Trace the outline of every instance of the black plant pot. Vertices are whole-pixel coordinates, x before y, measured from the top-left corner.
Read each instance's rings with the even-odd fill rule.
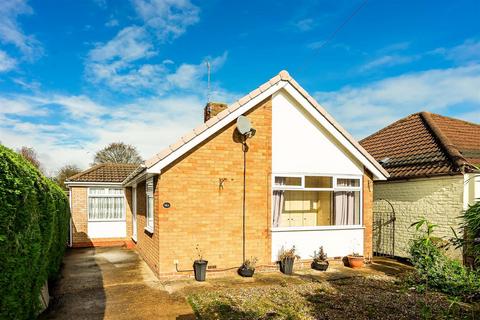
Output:
[[[327,270],[329,266],[329,262],[327,261],[313,261],[311,265],[312,269],[318,270],[321,271],[325,271]]]
[[[195,280],[198,281],[205,281],[207,268],[208,261],[204,260],[195,260],[194,262],[193,269],[194,267]]]
[[[294,258],[286,258],[280,261],[280,271],[285,274],[287,275],[291,275],[293,271]]]
[[[246,266],[241,266],[238,270],[238,274],[243,277],[252,277],[254,273],[255,269],[244,267]]]

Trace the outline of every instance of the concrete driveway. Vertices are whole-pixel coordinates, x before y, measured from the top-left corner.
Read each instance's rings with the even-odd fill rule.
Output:
[[[112,248],[98,248],[72,249],[68,250],[64,259],[61,278],[49,294],[54,297],[47,310],[39,319],[181,319],[194,319],[193,312],[183,296],[168,293],[142,259],[137,255],[135,251],[120,247]]]

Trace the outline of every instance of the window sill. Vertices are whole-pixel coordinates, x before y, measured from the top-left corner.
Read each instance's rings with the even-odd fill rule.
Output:
[[[145,227],[144,229],[145,233],[149,235],[150,236],[152,236],[154,232],[153,228],[149,227]]]
[[[124,218],[120,219],[89,219],[88,222],[126,222],[126,219]]]
[[[353,230],[364,229],[366,228],[362,225],[346,225],[342,226],[322,226],[300,227],[283,227],[271,228],[271,232],[286,232],[305,231],[326,231],[333,230],[331,231],[340,230]]]

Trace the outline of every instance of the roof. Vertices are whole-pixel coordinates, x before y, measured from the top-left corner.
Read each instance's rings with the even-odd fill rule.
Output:
[[[80,182],[113,183],[120,183],[139,166],[135,164],[105,163],[94,166],[84,171],[74,175],[70,177],[66,180],[66,185],[70,182]]]
[[[419,112],[401,119],[360,141],[360,144],[390,173],[390,179],[399,179],[440,175],[450,175],[476,171],[475,166],[480,164],[480,125],[428,112]]]
[[[124,181],[125,184],[130,181],[141,172],[152,168],[161,163],[162,168],[175,160],[172,154],[193,141],[192,146],[196,145],[202,141],[200,138],[197,143],[195,139],[204,133],[209,131],[209,137],[226,125],[223,120],[236,113],[243,108],[260,97],[264,94],[271,95],[282,88],[281,84],[289,84],[294,88],[350,143],[358,150],[375,169],[378,170],[384,180],[388,175],[387,172],[346,130],[341,127],[331,115],[322,107],[291,77],[287,71],[283,70],[280,73],[243,97],[231,104],[226,109],[183,136],[176,142],[172,144],[149,159],[145,161],[143,168],[139,168]],[[192,148],[183,148],[183,154]],[[208,130],[211,128],[215,130]]]

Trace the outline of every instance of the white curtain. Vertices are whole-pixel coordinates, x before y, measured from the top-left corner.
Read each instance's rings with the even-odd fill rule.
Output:
[[[124,197],[89,197],[88,202],[88,211],[90,220],[115,220],[124,219],[124,211],[125,213],[124,204]]]
[[[278,227],[280,226],[281,218],[281,214],[283,210],[284,196],[284,191],[282,190],[274,190],[273,193],[273,227]]]
[[[279,227],[280,225],[281,219],[281,215],[283,210],[284,196],[284,191],[282,190],[274,190],[273,193],[273,198],[272,202],[273,208],[273,227]],[[286,181],[286,177],[275,177],[275,186],[284,185],[285,185]]]
[[[358,224],[360,221],[356,221],[355,206],[355,191],[336,191],[335,194],[334,220],[334,225],[349,225]]]

